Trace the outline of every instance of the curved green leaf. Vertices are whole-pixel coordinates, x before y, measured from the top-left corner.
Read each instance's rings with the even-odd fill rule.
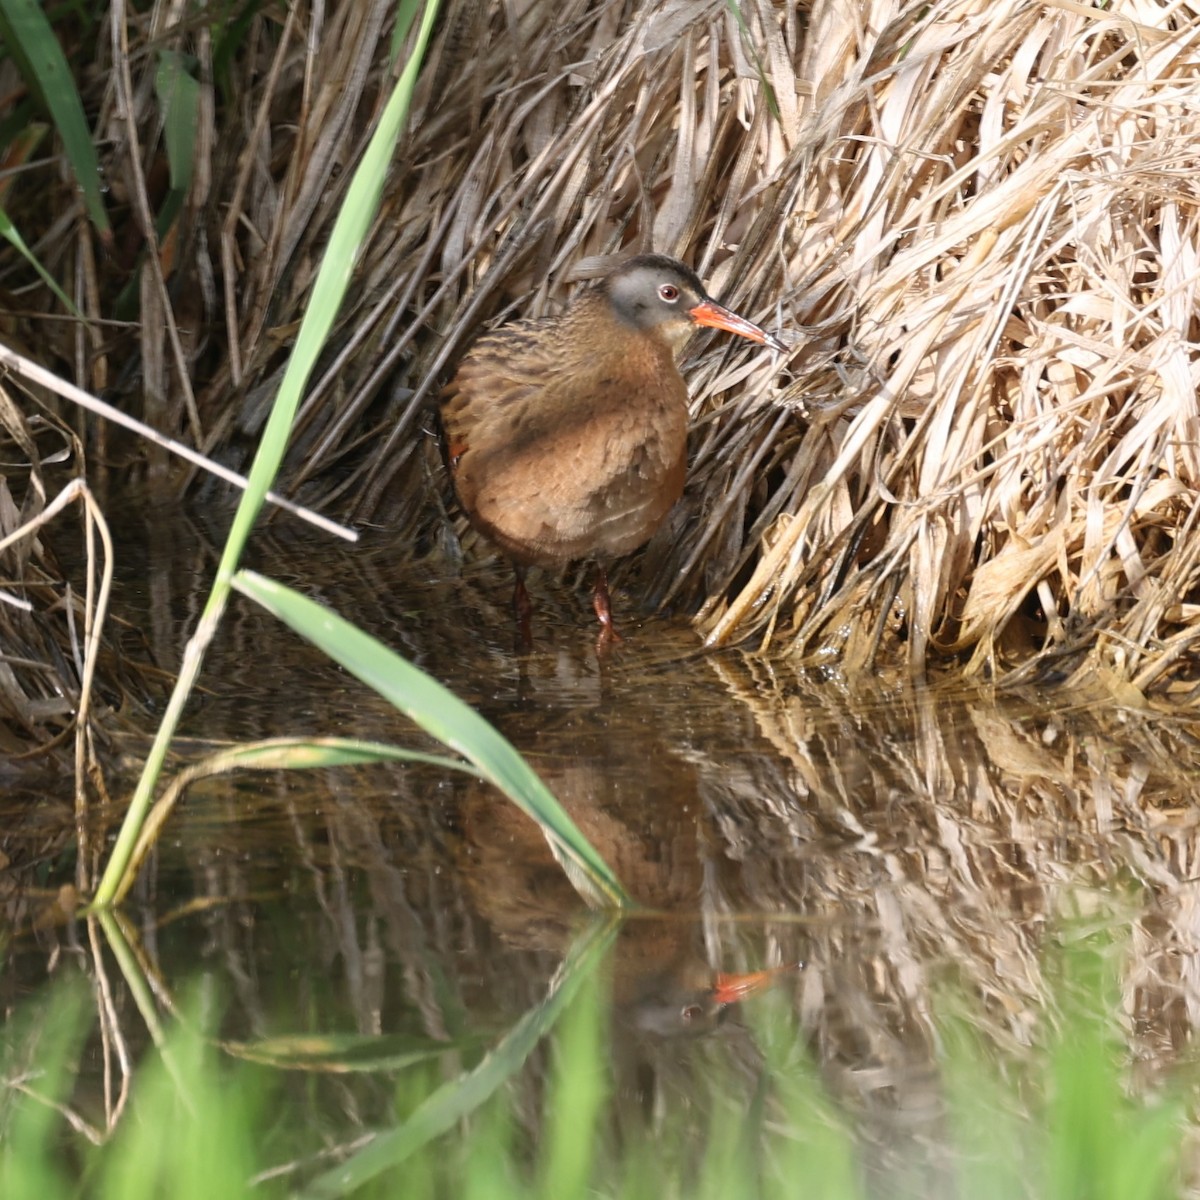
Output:
[[[505,1081],[518,1071],[539,1041],[552,1026],[611,945],[619,925],[616,919],[595,922],[579,936],[550,984],[545,998],[524,1016],[474,1070],[441,1086],[397,1128],[381,1133],[339,1167],[317,1178],[301,1195],[307,1200],[325,1200],[346,1195],[400,1162],[479,1107]]]
[[[632,904],[619,882],[555,798],[514,747],[496,729],[455,696],[447,688],[332,611],[277,582],[243,569],[234,576],[231,584],[316,645],[441,742],[464,756],[489,780],[538,823],[574,886],[592,907],[626,907]]]
[[[0,32],[30,89],[38,96],[55,123],[73,172],[81,188],[89,217],[96,229],[107,236],[112,233],[103,202],[99,164],[79,93],[64,55],[39,0],[0,0]]]
[[[194,169],[195,147],[200,97],[200,84],[186,69],[184,56],[176,51],[161,51],[155,77],[155,88],[161,108],[163,123],[163,137],[168,159],[171,190],[185,194],[190,190]]]
[[[84,319],[79,311],[52,276],[31,251],[18,230],[4,210],[0,208],[0,235],[10,242],[27,261],[70,313],[81,320]]]
[[[264,1038],[251,1042],[221,1042],[222,1048],[234,1057],[279,1069],[328,1074],[347,1074],[363,1072],[398,1071],[419,1063],[438,1058],[449,1052],[464,1053],[478,1050],[483,1043],[480,1037],[472,1037],[451,1041],[442,1041],[410,1034],[372,1035],[350,1034],[301,1034]]]

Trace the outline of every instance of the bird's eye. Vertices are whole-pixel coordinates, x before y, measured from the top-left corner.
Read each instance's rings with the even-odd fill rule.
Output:
[[[666,302],[671,303],[675,302],[679,297],[679,290],[675,285],[669,284],[662,284],[657,291],[661,299]]]
[[[680,1015],[684,1023],[689,1024],[698,1019],[703,1015],[703,1010],[699,1005],[693,1004],[683,1006]]]

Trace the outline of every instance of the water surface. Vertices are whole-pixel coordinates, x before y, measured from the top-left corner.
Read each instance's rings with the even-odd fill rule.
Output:
[[[631,595],[617,595],[626,642],[598,657],[586,590],[535,578],[535,648],[516,654],[507,609],[510,580],[502,565],[417,567],[383,544],[352,552],[271,535],[259,542],[251,565],[322,600],[382,638],[478,708],[522,750],[636,899],[649,910],[621,927],[608,969],[613,1005],[613,1091],[623,1112],[647,1118],[694,1099],[714,1053],[752,1086],[760,1056],[753,1034],[756,1004],[786,1003],[827,1086],[851,1114],[880,1174],[898,1158],[926,1176],[926,1194],[945,1192],[944,1109],[936,1067],[937,1010],[948,990],[970,1001],[973,1021],[997,1062],[1025,1054],[1046,1014],[1046,951],[1070,917],[1108,926],[1130,943],[1120,969],[1124,1021],[1142,1083],[1159,1077],[1189,1044],[1197,1009],[1196,732],[1188,722],[1063,696],[998,696],[877,677],[850,684],[833,670],[801,670],[739,652],[703,653],[685,620],[637,615]],[[587,914],[533,824],[484,784],[426,766],[243,775],[207,780],[191,790],[126,907],[127,933],[164,999],[199,975],[221,1000],[225,1038],[349,1034],[491,1044],[544,997]],[[240,597],[205,664],[204,691],[188,708],[182,753],[283,733],[354,736],[432,748],[402,717]],[[9,909],[22,923],[1,986],[6,1004],[35,992],[67,962],[92,962],[83,926],[38,919],[49,895],[72,878],[69,780],[41,786],[36,808],[10,794],[9,855],[37,867],[7,874]],[[172,669],[201,604],[217,551],[200,521],[125,521],[115,613],[130,621],[124,645]],[[385,1073],[327,1076],[298,1102],[331,1145],[391,1116],[395,1079]],[[717,1009],[706,999],[719,975],[793,966],[777,973],[769,994]],[[156,702],[132,697],[111,748],[113,763],[141,758]],[[146,1040],[119,976],[116,1007],[134,1045]],[[510,1087],[536,1091],[542,1055]]]

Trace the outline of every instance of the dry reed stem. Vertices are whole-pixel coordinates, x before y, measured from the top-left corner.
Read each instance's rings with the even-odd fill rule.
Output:
[[[89,724],[96,670],[112,578],[112,546],[101,511],[81,478],[72,479],[51,499],[44,459],[56,457],[66,442],[68,453],[79,451],[68,431],[42,419],[29,420],[6,389],[0,387],[0,441],[7,467],[0,481],[0,628],[5,652],[0,657],[0,744],[8,755],[38,756],[52,753],[74,732],[77,811],[84,810],[87,780],[98,767]],[[77,500],[83,510],[86,547],[84,599],[74,594],[69,583],[63,588],[58,564],[46,544],[46,526]],[[101,557],[94,541],[97,531],[105,547]]]

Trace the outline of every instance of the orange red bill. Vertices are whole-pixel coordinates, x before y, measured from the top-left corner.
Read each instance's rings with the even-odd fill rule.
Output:
[[[780,980],[783,976],[792,974],[800,969],[803,964],[794,963],[751,973],[739,974],[718,973],[712,989],[712,999],[718,1004],[732,1004],[764,990]]]
[[[706,299],[689,311],[689,315],[696,324],[725,330],[778,351],[784,351],[786,347],[778,338],[711,299]]]

